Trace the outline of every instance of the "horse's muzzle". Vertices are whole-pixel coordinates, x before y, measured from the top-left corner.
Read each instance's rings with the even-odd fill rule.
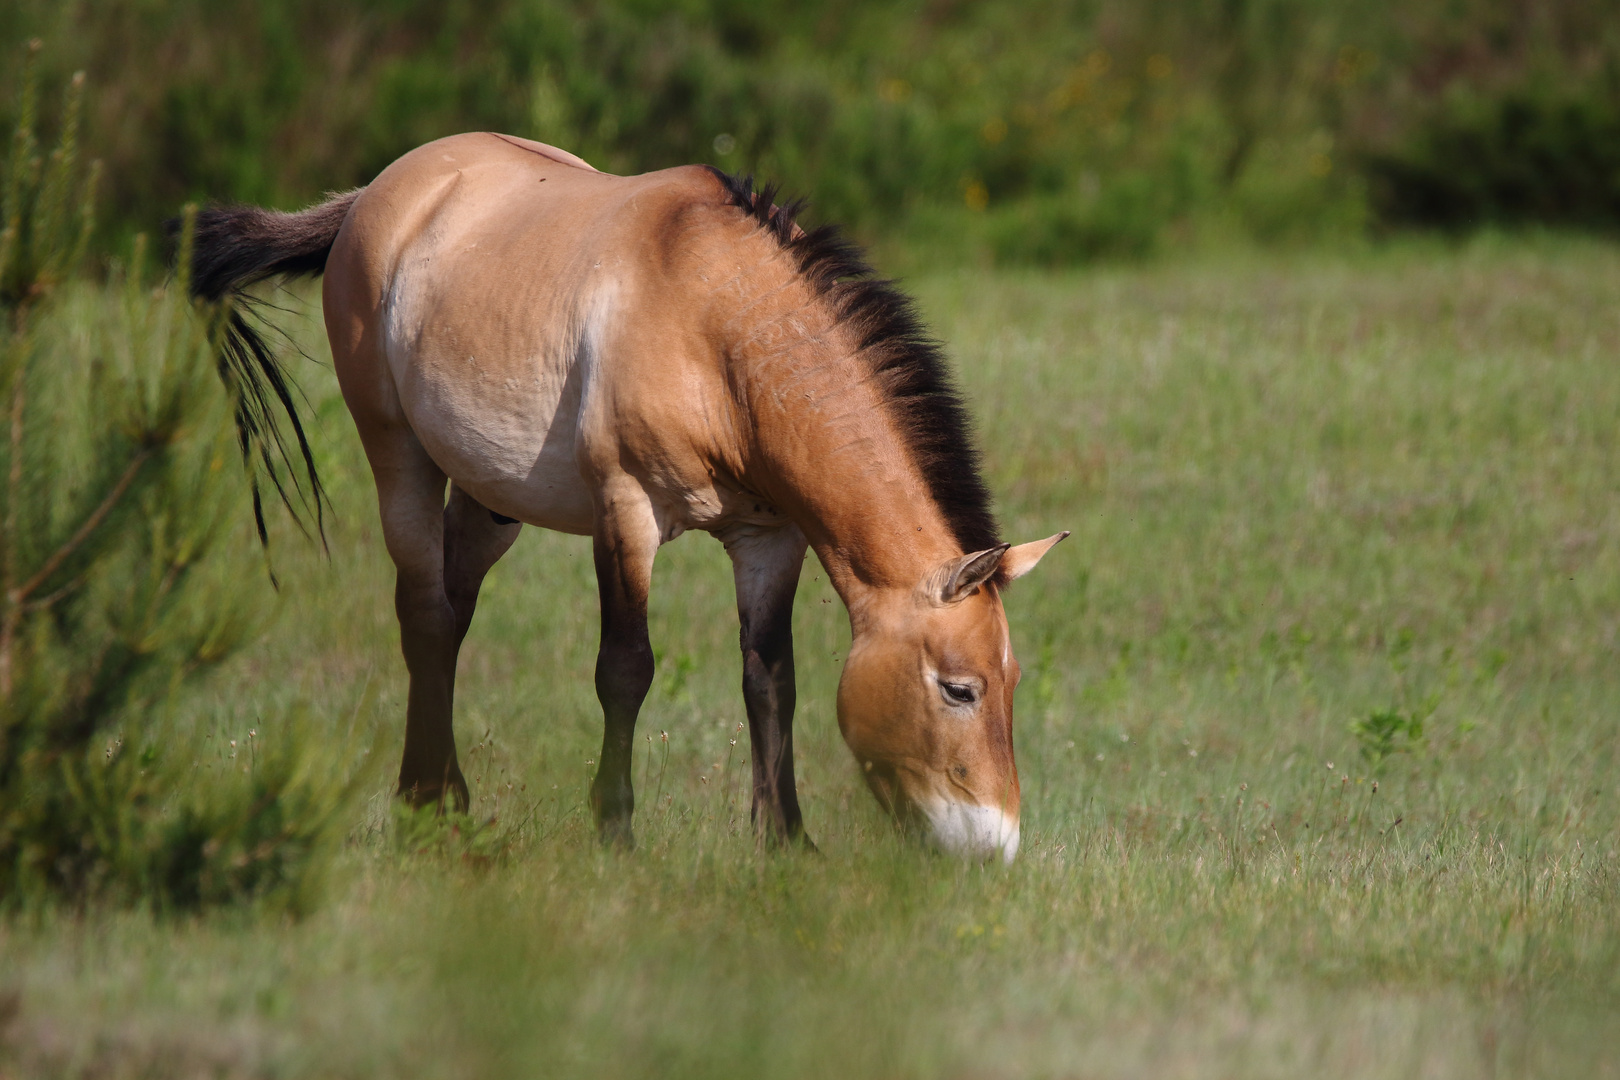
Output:
[[[943,851],[965,858],[984,860],[999,857],[1008,865],[1014,860],[1020,844],[1020,830],[1018,818],[997,807],[964,802],[942,801],[919,809],[926,822],[927,839]]]

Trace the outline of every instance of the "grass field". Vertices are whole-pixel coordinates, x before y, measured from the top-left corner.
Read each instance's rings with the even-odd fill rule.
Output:
[[[661,553],[651,612],[660,672],[644,713],[635,853],[600,851],[583,805],[600,729],[591,683],[596,612],[587,540],[529,531],[491,577],[462,660],[458,728],[478,826],[448,831],[389,813],[405,689],[369,475],[327,370],[301,364],[336,505],[329,562],[284,529],[273,550],[284,588],[268,635],[181,705],[165,732],[214,768],[281,738],[321,739],[370,770],[370,788],[322,907],[298,922],[239,909],[181,921],[130,913],[24,915],[0,924],[1,1075],[127,1077],[1345,1077],[1620,1076],[1620,305],[1620,248],[1564,241],[1482,240],[1462,248],[1410,246],[1356,254],[1245,257],[1048,276],[959,272],[912,282],[973,400],[1009,540],[1075,533],[1006,598],[1024,676],[1016,719],[1025,847],[1013,867],[961,865],[902,844],[864,791],[837,733],[832,700],[847,631],[841,607],[812,559],[798,599],[800,793],[820,857],[756,852],[747,823],[745,747],[729,573],[719,544],[688,535]],[[289,325],[312,354],[324,354],[310,297],[299,293]]]

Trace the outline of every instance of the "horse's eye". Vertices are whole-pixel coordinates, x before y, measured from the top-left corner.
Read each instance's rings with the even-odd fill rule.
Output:
[[[943,693],[948,701],[953,704],[972,704],[976,699],[976,688],[969,684],[956,683],[941,681],[940,685]]]

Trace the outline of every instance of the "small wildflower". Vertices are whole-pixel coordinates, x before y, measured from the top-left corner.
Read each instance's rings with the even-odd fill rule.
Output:
[[[1326,768],[1331,771],[1336,767],[1333,762],[1330,761],[1326,763]]]
[[[1240,783],[1240,791],[1247,791],[1248,787],[1247,783]]]
[[[1098,753],[1095,757],[1095,761],[1101,762],[1105,760],[1104,754]]]
[[[237,745],[237,741],[233,739],[229,741],[229,745],[234,749]]]
[[[1379,784],[1377,780],[1373,780],[1371,787],[1372,793],[1376,794],[1379,788]]]
[[[709,779],[704,774],[699,776],[700,783],[707,785]]]
[[[1121,743],[1129,743],[1129,735],[1122,732],[1119,736]]]
[[[1198,757],[1198,751],[1195,749],[1189,749],[1188,752],[1189,757],[1194,758]]]
[[[250,729],[248,736],[251,739],[256,737],[256,729]]]
[[[669,737],[667,731],[660,730],[660,737],[661,741],[667,743]]]

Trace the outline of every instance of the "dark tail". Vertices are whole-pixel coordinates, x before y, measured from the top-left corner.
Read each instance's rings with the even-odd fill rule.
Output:
[[[245,291],[252,285],[273,277],[317,276],[322,273],[335,238],[360,190],[333,196],[325,202],[295,214],[242,206],[212,206],[197,212],[192,239],[190,290],[193,298],[220,305],[218,369],[220,377],[236,400],[235,419],[241,451],[252,475],[253,509],[261,542],[268,542],[259,479],[261,469],[296,522],[303,528],[305,520],[292,500],[289,485],[306,509],[313,509],[316,527],[324,545],[325,494],[296,405],[293,385],[259,328],[248,318],[256,303]],[[283,436],[282,414],[296,443],[302,467],[295,461]]]

